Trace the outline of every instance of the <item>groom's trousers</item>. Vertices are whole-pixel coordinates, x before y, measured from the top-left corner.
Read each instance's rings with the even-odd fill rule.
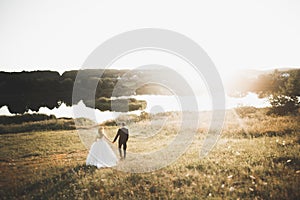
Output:
[[[123,144],[124,158],[126,158],[126,154],[127,144],[125,143],[119,143],[119,145],[118,145],[120,157],[122,157],[122,153],[121,148]]]

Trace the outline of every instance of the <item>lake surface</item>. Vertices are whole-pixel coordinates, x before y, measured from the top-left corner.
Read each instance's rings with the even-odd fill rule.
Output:
[[[71,106],[67,106],[63,103],[59,108],[55,108],[51,110],[46,107],[41,107],[38,112],[29,111],[28,113],[41,113],[49,115],[52,114],[58,117],[85,117],[91,119],[100,123],[104,121],[118,117],[122,113],[116,112],[112,112],[108,111],[102,112],[96,109],[89,108],[85,106],[82,101],[75,105]],[[182,110],[181,105],[178,98],[174,96],[154,95],[139,95],[137,96],[131,96],[134,98],[147,101],[147,107],[144,111],[151,113],[165,112],[172,111],[178,111]],[[256,94],[250,92],[247,96],[240,98],[226,97],[226,109],[229,109],[241,106],[252,106],[260,108],[270,106],[267,99],[262,99],[258,98]],[[207,111],[212,110],[211,100],[209,96],[204,95],[202,96],[197,96],[198,106],[198,111]],[[12,115],[8,110],[7,106],[3,106],[0,110],[0,115]],[[143,111],[134,111],[128,113],[134,114],[138,114]],[[190,97],[183,97],[182,100],[188,102]],[[187,110],[195,111],[193,107],[186,107],[186,111]]]

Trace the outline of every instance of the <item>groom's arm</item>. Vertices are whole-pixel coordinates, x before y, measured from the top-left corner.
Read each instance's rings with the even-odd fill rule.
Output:
[[[118,130],[117,134],[114,139],[113,142],[114,143],[116,141],[120,134],[120,130]]]
[[[126,141],[128,141],[129,137],[129,130],[127,128],[127,136]]]

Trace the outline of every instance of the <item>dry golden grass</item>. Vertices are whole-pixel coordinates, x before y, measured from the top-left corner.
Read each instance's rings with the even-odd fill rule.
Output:
[[[170,165],[159,170],[147,173],[128,173],[112,168],[98,169],[91,167],[85,166],[85,160],[88,152],[78,136],[77,131],[59,131],[10,134],[0,135],[0,162],[1,172],[0,193],[1,199],[64,199],[200,199],[299,199],[300,195],[299,190],[300,160],[299,156],[300,144],[298,117],[277,117],[265,116],[262,111],[240,118],[233,112],[227,113],[222,135],[217,144],[207,157],[200,159],[199,154],[203,140],[208,129],[208,117],[202,119],[194,140],[186,152]],[[172,116],[168,124],[155,135],[148,131],[155,131],[157,127],[151,127],[147,121],[132,125],[132,134],[128,143],[128,152],[145,152],[164,147],[176,134],[176,115]],[[138,163],[130,154],[127,160],[121,161],[119,165],[133,166]],[[106,127],[106,135],[112,140],[118,127]],[[138,131],[143,130],[149,138]]]

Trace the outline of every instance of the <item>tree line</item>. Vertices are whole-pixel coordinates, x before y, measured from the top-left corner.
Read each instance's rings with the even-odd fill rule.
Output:
[[[85,70],[81,71],[81,80],[76,80],[80,83],[80,87],[83,93],[86,93],[93,92],[94,88],[90,87],[96,81],[97,89],[96,87],[95,99],[86,99],[83,94],[81,99],[72,99],[73,86],[78,72],[77,70],[64,72],[61,76],[58,72],[50,71],[16,72],[0,72],[0,92],[1,96],[0,101],[0,107],[6,105],[11,113],[17,113],[22,114],[30,110],[34,111],[38,111],[40,107],[48,107],[49,109],[58,108],[63,103],[70,107],[73,103],[77,103],[81,100],[89,107],[93,107],[93,102],[95,102],[95,108],[96,108],[102,111],[111,110],[123,112],[124,108],[122,107],[123,110],[117,110],[118,108],[112,108],[111,105],[112,101],[110,98],[112,94],[119,77],[127,71],[123,70],[104,70],[106,71],[92,70]],[[146,107],[146,102],[133,99],[129,99],[125,100],[116,100],[115,104],[122,103],[128,104],[129,111],[143,109]],[[124,88],[124,91],[129,90],[131,88]]]
[[[11,113],[18,113],[22,114],[30,110],[34,111],[38,111],[40,107],[47,107],[50,109],[57,108],[63,103],[69,106],[82,100],[86,106],[98,109],[102,111],[118,111],[123,112],[143,109],[147,106],[145,101],[137,100],[132,98],[111,100],[111,96],[115,95],[113,92],[121,76],[128,79],[121,86],[122,95],[127,96],[138,94],[161,94],[170,95],[170,92],[158,85],[147,84],[142,87],[136,88],[144,80],[151,80],[151,77],[167,81],[173,80],[172,74],[167,80],[162,70],[146,70],[138,71],[116,70],[87,69],[80,71],[80,76],[77,78],[78,70],[64,72],[61,76],[58,72],[51,71],[15,72],[0,72],[0,107],[6,105]],[[271,105],[269,113],[281,115],[292,114],[297,114],[300,104],[299,100],[300,94],[300,69],[293,69],[291,70],[276,70],[271,73],[263,73],[257,76],[250,73],[243,76],[240,75],[233,79],[232,84],[226,87],[227,93],[231,96],[243,96],[250,92],[256,93],[260,98],[267,97]],[[75,81],[79,84],[82,95],[76,99],[72,99],[73,89]],[[87,94],[95,92],[95,98],[90,100]],[[175,91],[176,93],[185,95],[185,91],[182,87],[180,91]],[[174,80],[179,76],[174,74]],[[96,90],[92,87],[96,85]]]
[[[258,76],[241,76],[235,79],[230,89],[231,95],[238,95],[243,96],[250,92],[256,93],[259,98],[266,98],[270,101],[271,107],[268,113],[271,114],[281,115],[294,114],[298,114],[300,106],[300,69],[279,70],[277,69],[270,73],[264,73]]]

